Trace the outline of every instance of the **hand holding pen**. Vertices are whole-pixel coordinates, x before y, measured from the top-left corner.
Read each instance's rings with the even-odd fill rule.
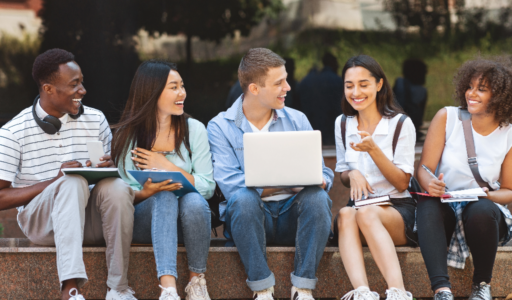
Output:
[[[431,196],[436,197],[441,197],[445,192],[448,188],[444,182],[442,181],[444,176],[443,172],[438,177],[433,174],[430,170],[429,168],[424,165],[422,165],[423,168],[432,178],[429,183],[428,188],[428,192]]]

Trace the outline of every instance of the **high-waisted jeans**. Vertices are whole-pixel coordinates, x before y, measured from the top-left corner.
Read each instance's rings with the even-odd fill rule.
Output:
[[[207,201],[199,193],[190,193],[183,196],[178,199],[172,192],[162,191],[143,201],[135,206],[135,217],[133,233],[133,243],[153,244],[154,252],[157,268],[157,274],[158,278],[164,275],[171,275],[178,279],[177,268],[177,252],[178,242],[184,242],[190,271],[197,273],[205,273],[210,243],[211,217],[210,209]]]

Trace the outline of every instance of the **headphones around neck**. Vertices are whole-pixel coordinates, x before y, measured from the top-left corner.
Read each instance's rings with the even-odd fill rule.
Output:
[[[59,131],[62,125],[61,121],[56,117],[48,115],[42,120],[37,116],[35,107],[36,109],[37,101],[41,98],[38,94],[34,101],[32,110],[32,114],[35,121],[39,126],[45,133],[53,135]],[[84,112],[83,104],[82,106],[81,104],[78,114],[74,115],[68,115],[73,119],[78,119]]]

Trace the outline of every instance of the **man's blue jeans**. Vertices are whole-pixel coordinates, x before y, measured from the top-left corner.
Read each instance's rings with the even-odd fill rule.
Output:
[[[247,283],[251,291],[260,291],[275,286],[275,279],[266,262],[266,244],[295,246],[294,271],[291,275],[291,282],[296,288],[314,289],[317,281],[316,272],[330,233],[331,221],[331,210],[332,202],[326,192],[319,187],[307,187],[295,196],[286,200],[271,202],[263,202],[254,188],[244,188],[239,190],[229,199],[226,208],[224,235],[235,243],[248,276]]]
[[[208,203],[199,193],[188,193],[178,199],[172,192],[162,191],[135,205],[135,218],[133,232],[133,243],[153,244],[158,279],[164,275],[171,275],[178,278],[176,261],[178,242],[184,241],[190,271],[203,274],[206,270],[207,259],[210,247],[211,214]]]

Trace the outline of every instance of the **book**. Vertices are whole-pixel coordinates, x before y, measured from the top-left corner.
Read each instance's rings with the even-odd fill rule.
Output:
[[[480,188],[472,188],[474,189],[469,189],[454,191],[447,192],[440,197],[442,203],[458,202],[473,201],[478,201],[478,197],[484,197],[488,195]],[[416,193],[414,194],[430,197],[432,197],[429,193]]]
[[[174,183],[181,183],[183,187],[180,189],[172,192],[178,197],[180,197],[188,193],[193,192],[199,193],[192,184],[186,178],[181,172],[155,171],[147,171],[131,170],[126,171],[138,182],[143,186],[150,177],[153,183],[157,183],[171,179],[172,180],[171,184]]]
[[[97,168],[86,167],[82,168],[65,168],[61,171],[66,175],[81,175],[87,180],[89,185],[94,184],[105,178],[113,177],[120,178],[121,177],[117,168]]]
[[[363,198],[359,200],[354,201],[356,208],[359,207],[370,205],[391,205],[390,199],[391,198],[387,195],[383,196],[371,197],[365,198],[363,195]]]

